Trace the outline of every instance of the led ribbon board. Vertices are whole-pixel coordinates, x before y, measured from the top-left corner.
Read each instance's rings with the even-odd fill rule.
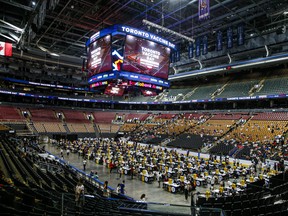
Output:
[[[134,28],[129,26],[123,25],[115,25],[97,32],[89,38],[86,44],[87,47],[92,43],[100,38],[109,34],[114,35],[120,34],[125,35],[132,35],[145,39],[156,42],[156,43],[161,44],[172,49],[176,50],[177,48],[175,44],[159,36],[146,31]]]

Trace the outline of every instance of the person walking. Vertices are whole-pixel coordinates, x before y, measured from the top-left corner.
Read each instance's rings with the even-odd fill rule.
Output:
[[[125,194],[125,180],[123,180],[123,181],[120,185],[120,192],[121,194]]]
[[[110,175],[112,171],[114,167],[114,166],[111,160],[109,163]]]
[[[141,201],[146,202],[146,194],[142,194],[140,198]]]
[[[87,162],[85,158],[84,157],[83,163],[83,167],[84,173],[86,170],[86,164]]]
[[[108,198],[109,194],[108,193],[108,181],[106,181],[104,182],[103,191],[103,196]]]
[[[121,185],[120,183],[117,185],[116,192],[118,195],[121,191]]]
[[[62,150],[61,148],[60,155],[62,160],[64,160],[63,148]]]
[[[85,190],[84,186],[83,181],[84,180],[80,179],[76,186],[75,191],[75,198],[76,206],[79,207],[83,206],[84,202],[84,188]]]
[[[118,170],[119,174],[119,179],[121,179],[123,170],[121,166],[120,165]]]
[[[71,150],[67,148],[66,152],[67,156],[68,157],[69,157],[70,151]]]
[[[186,201],[188,200],[189,188],[189,184],[185,184],[184,188],[184,192]]]
[[[134,175],[134,168],[132,164],[130,171],[131,173],[131,179],[133,179]]]
[[[158,184],[158,188],[160,188],[161,179],[161,175],[160,171],[159,171],[156,176],[156,177]]]

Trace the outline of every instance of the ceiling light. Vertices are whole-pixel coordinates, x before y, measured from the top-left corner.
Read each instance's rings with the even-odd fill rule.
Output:
[[[49,51],[45,48],[39,45],[37,45],[39,49],[45,52]]]
[[[50,53],[50,55],[54,56],[59,57],[60,55],[56,53]]]
[[[32,1],[32,6],[35,6],[36,4],[36,2],[34,1]]]
[[[191,4],[195,3],[197,0],[193,0],[189,2],[188,5]]]

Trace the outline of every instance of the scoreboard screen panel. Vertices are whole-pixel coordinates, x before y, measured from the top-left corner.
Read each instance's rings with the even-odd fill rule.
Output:
[[[133,72],[147,75],[164,79],[168,79],[168,73],[170,61],[170,52],[171,52],[170,48],[149,40],[144,39],[130,35],[127,35],[126,37],[124,49],[124,58],[122,66],[123,71]]]
[[[107,35],[103,37],[90,44],[87,50],[87,56],[88,54],[87,63],[88,76],[90,77],[96,74],[102,73],[103,72],[112,71],[112,67],[111,46],[111,35]]]
[[[120,86],[108,85],[105,90],[104,94],[108,95],[121,96],[123,95],[125,89],[124,86]]]

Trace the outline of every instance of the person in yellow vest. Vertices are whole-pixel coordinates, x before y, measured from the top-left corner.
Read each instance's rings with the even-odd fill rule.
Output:
[[[210,196],[211,193],[210,190],[206,190],[205,194],[206,200],[208,200]]]
[[[220,186],[219,189],[219,194],[223,194],[224,188],[225,187]]]

